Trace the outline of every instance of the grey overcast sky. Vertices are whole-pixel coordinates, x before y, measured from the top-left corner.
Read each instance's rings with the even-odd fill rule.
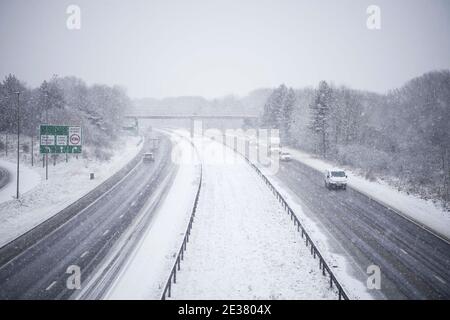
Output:
[[[160,97],[186,95],[201,95],[209,98],[230,94],[242,95],[258,87],[273,87],[283,83],[294,87],[313,86],[323,79],[357,88],[382,92],[400,86],[409,79],[434,69],[450,69],[450,0],[197,0],[82,0],[0,0],[0,77],[13,73],[30,86],[36,86],[54,74],[61,76],[73,75],[82,78],[89,84],[99,83],[124,85],[132,97]],[[66,9],[69,4],[77,4],[81,10],[81,30],[68,30]],[[381,8],[381,30],[367,30],[367,7],[373,3]]]

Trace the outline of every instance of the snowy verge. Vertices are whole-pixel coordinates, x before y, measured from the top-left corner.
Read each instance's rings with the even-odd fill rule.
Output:
[[[369,181],[351,171],[347,170],[348,178],[348,185],[352,188],[362,193],[387,207],[392,209],[393,214],[399,214],[449,242],[450,240],[450,214],[435,205],[432,201],[421,199],[418,197],[401,192],[395,188],[381,181]],[[294,159],[312,168],[322,172],[329,168],[335,167],[331,163],[315,158],[311,154],[292,148],[284,147],[285,150],[289,151]]]
[[[0,167],[6,169],[9,173],[9,181],[4,187],[0,189],[0,204],[4,202],[13,200],[16,196],[17,163],[2,159],[0,159]],[[38,172],[29,168],[30,167],[22,165],[21,163],[20,168],[19,190],[20,194],[24,194],[38,185],[41,181],[41,177]]]
[[[30,167],[26,165],[21,165],[21,179],[32,180],[28,185],[29,190],[21,190],[21,201],[11,200],[0,203],[0,246],[4,245],[51,217],[92,190],[117,172],[137,155],[143,145],[141,137],[134,137],[130,136],[117,143],[118,147],[109,161],[103,161],[81,158],[77,159],[71,158],[68,163],[61,162],[54,166],[49,164],[49,180],[45,180],[45,169],[40,166]],[[90,180],[89,173],[95,173],[95,179]],[[1,195],[6,188],[3,188],[0,192]]]

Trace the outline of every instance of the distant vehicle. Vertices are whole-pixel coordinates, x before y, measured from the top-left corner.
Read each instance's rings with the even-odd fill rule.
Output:
[[[282,152],[281,149],[281,147],[277,146],[269,146],[269,150],[271,154],[275,154],[274,155],[278,153],[281,157]]]
[[[285,161],[287,162],[292,160],[292,157],[290,153],[286,152],[281,152],[280,155],[280,159],[281,161]]]
[[[329,189],[333,188],[337,189],[341,188],[345,190],[347,186],[347,178],[348,178],[345,171],[344,170],[336,169],[329,169],[325,171],[325,186]]]
[[[154,160],[154,154],[149,152],[145,153],[144,152],[143,158],[143,162],[154,162],[155,158]]]

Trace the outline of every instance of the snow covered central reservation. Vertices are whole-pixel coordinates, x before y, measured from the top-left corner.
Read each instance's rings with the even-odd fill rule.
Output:
[[[179,299],[337,299],[336,292],[330,289],[327,279],[320,274],[317,261],[312,258],[289,218],[262,180],[250,166],[230,149],[217,142],[204,138],[195,138],[195,143],[199,151],[203,166],[203,185],[190,242],[180,271],[177,275],[177,284],[173,285],[172,298]]]

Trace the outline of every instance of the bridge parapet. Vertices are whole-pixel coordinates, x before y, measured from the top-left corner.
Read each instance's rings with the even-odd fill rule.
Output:
[[[201,119],[218,119],[229,120],[234,119],[238,120],[251,119],[257,119],[259,116],[251,115],[202,115],[194,114],[172,115],[146,115],[138,114],[134,115],[125,115],[125,118],[130,118],[135,120],[138,127],[138,119],[161,119],[165,120],[178,119],[186,119],[190,120],[190,131],[192,137],[194,134],[194,121]]]

